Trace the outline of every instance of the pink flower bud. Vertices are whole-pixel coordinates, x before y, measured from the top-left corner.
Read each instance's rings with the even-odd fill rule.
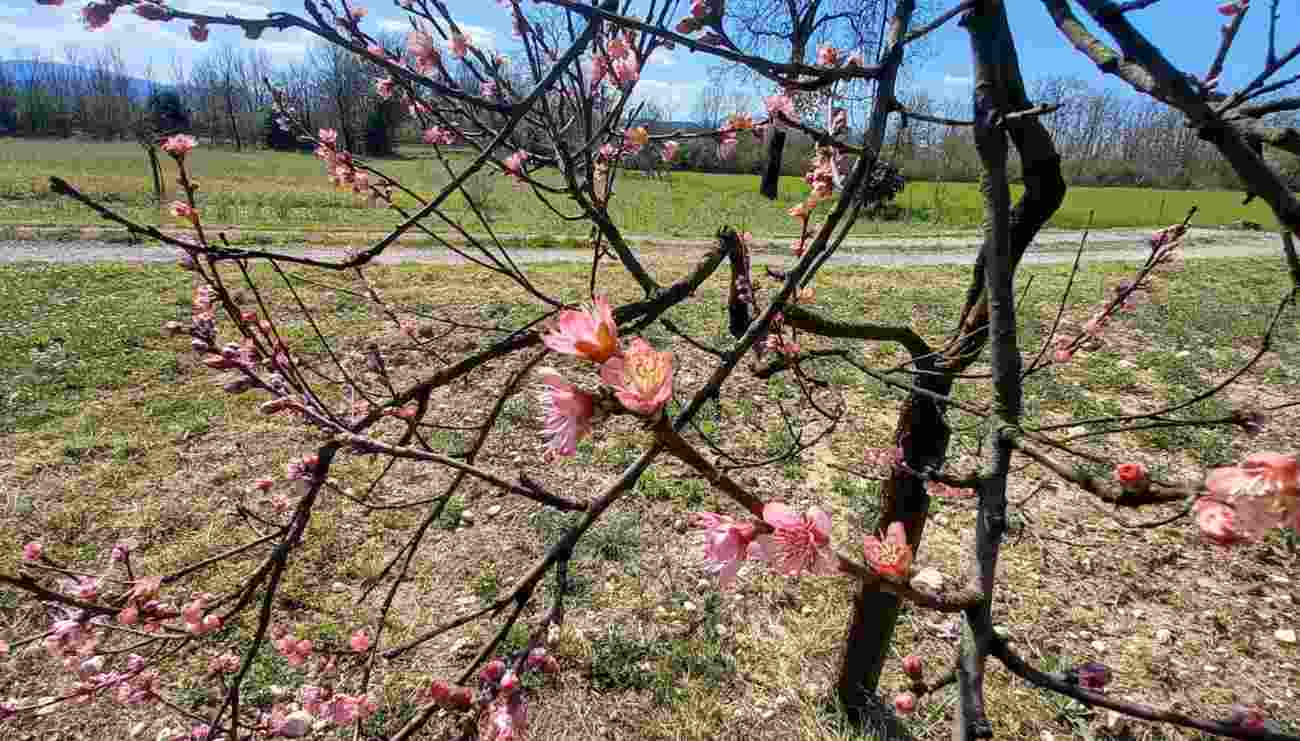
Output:
[[[43,552],[43,547],[41,543],[33,541],[26,544],[23,549],[23,560],[29,562],[34,562],[41,559]]]
[[[902,663],[904,671],[907,675],[915,679],[920,679],[923,674],[923,664],[921,658],[916,655],[909,655],[904,658]]]
[[[353,651],[360,653],[364,653],[369,649],[371,642],[369,637],[367,631],[363,629],[359,629],[350,637],[349,644]]]
[[[494,660],[487,663],[480,672],[480,678],[485,681],[490,682],[495,682],[499,680],[505,672],[505,664],[500,660]]]
[[[894,699],[894,707],[896,712],[900,715],[908,715],[915,711],[916,705],[916,698],[911,692],[904,692],[896,695]]]
[[[508,671],[501,680],[500,685],[501,691],[508,694],[517,690],[519,686],[519,682],[517,674],[513,671]]]
[[[1140,491],[1146,488],[1148,484],[1148,473],[1146,467],[1140,463],[1123,463],[1116,466],[1114,470],[1114,477],[1126,491]]]

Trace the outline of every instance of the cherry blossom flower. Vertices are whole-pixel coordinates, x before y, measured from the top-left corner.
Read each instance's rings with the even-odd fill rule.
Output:
[[[907,540],[905,527],[902,522],[896,521],[889,525],[883,538],[869,535],[864,537],[864,555],[871,569],[880,576],[896,580],[907,580],[913,555]]]
[[[178,134],[167,138],[162,142],[161,147],[164,151],[178,160],[183,159],[190,151],[194,149],[197,143],[194,137],[183,134]]]
[[[503,164],[504,169],[507,175],[521,182],[523,181],[524,173],[524,166],[526,162],[530,157],[529,153],[523,150],[517,150],[516,152],[507,157]]]
[[[705,529],[705,556],[709,563],[709,570],[718,574],[720,589],[727,590],[733,585],[740,565],[749,556],[749,547],[756,535],[755,526],[747,523],[737,523],[732,517],[710,512],[694,513],[691,518],[691,526]]]
[[[407,52],[411,56],[413,65],[417,71],[423,74],[429,73],[440,64],[440,54],[431,35],[423,31],[411,31],[407,37]]]
[[[594,400],[592,396],[568,383],[553,369],[543,367],[540,371],[545,389],[539,396],[543,410],[543,432],[548,450],[563,457],[575,454],[577,442],[590,433],[592,416],[594,412]]]
[[[625,85],[639,81],[640,66],[635,57],[630,56],[623,59],[617,59],[613,61],[611,70],[616,81],[621,85]]]
[[[1218,12],[1222,15],[1230,17],[1235,16],[1244,11],[1248,5],[1248,0],[1236,0],[1238,1],[1222,3],[1218,7]]]
[[[455,135],[451,130],[440,127],[433,127],[425,130],[423,134],[423,140],[426,144],[435,145],[449,145],[454,143],[455,139]]]
[[[209,34],[209,30],[206,23],[196,21],[192,23],[188,30],[190,36],[192,40],[202,43],[207,41]]]
[[[168,208],[173,217],[190,221],[193,224],[197,225],[199,221],[199,216],[198,211],[186,203],[179,201],[173,201]]]
[[[726,132],[721,135],[717,149],[717,157],[721,160],[730,160],[735,154],[738,144],[737,137],[734,131]]]
[[[1244,540],[1244,536],[1238,529],[1236,514],[1232,507],[1216,500],[1208,498],[1200,498],[1193,507],[1197,524],[1203,537],[1221,546],[1229,546]]]
[[[376,81],[375,86],[376,94],[386,101],[392,97],[395,83],[392,78],[383,78]]]
[[[208,666],[209,674],[228,673],[233,673],[238,671],[241,663],[239,657],[231,653],[225,653],[210,659]]]
[[[1253,538],[1270,528],[1289,524],[1293,527],[1300,526],[1300,499],[1297,495],[1300,488],[1300,469],[1294,456],[1271,452],[1251,454],[1241,465],[1215,469],[1210,472],[1205,483],[1210,498],[1232,507],[1232,532],[1246,538]],[[1207,521],[1217,524],[1213,517],[1218,511],[1206,515]]]
[[[598,363],[603,363],[619,353],[618,328],[613,316],[611,307],[606,297],[597,295],[591,303],[580,310],[562,310],[546,328],[542,337],[544,345],[553,351],[576,356]]]
[[[791,121],[797,121],[798,117],[795,111],[793,101],[790,96],[784,93],[779,93],[767,97],[765,100],[767,110],[772,119],[779,121],[781,116]]]
[[[350,637],[349,644],[353,651],[360,653],[364,653],[369,649],[371,642],[368,632],[364,629],[359,629]]]
[[[910,654],[903,658],[902,663],[903,669],[906,674],[914,679],[920,679],[923,675],[923,664],[922,660],[918,655]]]
[[[816,506],[800,516],[781,502],[769,502],[764,506],[763,520],[774,529],[772,533],[758,536],[750,547],[750,557],[767,562],[774,569],[783,575],[798,577],[805,571],[812,574],[832,574],[837,572],[837,562],[830,549],[830,517]]]
[[[662,157],[665,162],[673,162],[677,157],[680,147],[678,142],[670,140],[664,143],[662,150]]]
[[[22,557],[25,562],[35,562],[40,560],[43,554],[43,544],[34,541],[26,544],[23,548],[23,552]]]
[[[657,352],[644,339],[633,338],[630,349],[622,355],[609,358],[603,365],[600,372],[601,378],[615,390],[615,396],[628,410],[641,415],[651,415],[658,411],[672,395],[673,357],[671,352]]]
[[[828,45],[819,45],[817,53],[817,64],[824,66],[836,66],[839,61],[840,53],[834,46]]]
[[[894,707],[896,712],[900,715],[909,715],[915,711],[917,701],[915,695],[909,692],[904,692],[896,695],[894,699]]]
[[[489,80],[490,81],[483,81],[480,86],[480,95],[485,98],[492,99],[497,96],[498,88],[497,83]]]

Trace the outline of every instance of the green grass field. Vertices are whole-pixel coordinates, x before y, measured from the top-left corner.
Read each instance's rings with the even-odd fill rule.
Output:
[[[309,155],[259,151],[239,153],[200,147],[192,156],[192,170],[201,183],[200,202],[206,223],[250,229],[327,230],[378,230],[398,222],[397,215],[386,209],[368,209],[353,193],[334,190],[325,179],[321,163]],[[147,161],[140,147],[130,143],[5,139],[0,140],[0,226],[79,226],[99,223],[83,207],[49,192],[48,177],[56,174],[137,220],[155,224],[172,222],[153,202]],[[612,206],[614,221],[628,234],[706,238],[725,223],[769,238],[792,234],[795,224],[784,211],[808,191],[800,178],[784,177],[776,204],[757,194],[757,177],[680,172],[661,182],[628,173],[619,180]],[[1068,229],[1086,226],[1092,212],[1094,226],[1157,226],[1180,220],[1192,205],[1199,207],[1196,225],[1215,226],[1248,219],[1271,229],[1277,222],[1261,201],[1242,207],[1240,193],[1224,191],[1161,191],[1144,188],[1072,188],[1051,226]],[[981,213],[975,184],[910,183],[899,199],[903,218],[887,222],[862,221],[856,231],[861,234],[915,232],[976,227]],[[485,174],[471,187],[485,193],[492,229],[505,234],[585,235],[584,222],[565,222],[502,175]],[[378,167],[422,194],[434,192],[448,180],[427,149],[407,147],[402,158],[377,162]],[[449,207],[453,218],[462,214],[473,223],[465,203],[457,197]],[[174,169],[167,159],[167,181],[174,181]]]

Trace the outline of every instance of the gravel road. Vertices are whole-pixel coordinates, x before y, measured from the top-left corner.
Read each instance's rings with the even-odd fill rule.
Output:
[[[971,262],[980,244],[977,233],[956,236],[853,238],[830,260],[831,264],[884,266],[961,264]],[[0,263],[37,262],[64,263],[118,262],[143,263],[168,262],[174,259],[173,249],[155,244],[133,245],[90,240],[72,241],[17,240],[0,242]],[[1193,229],[1184,251],[1189,259],[1273,256],[1281,253],[1277,237],[1271,233],[1206,229]],[[1101,230],[1090,234],[1083,258],[1088,261],[1123,261],[1144,259],[1149,252],[1144,243],[1149,230]],[[1075,231],[1052,231],[1041,234],[1026,254],[1025,262],[1035,264],[1071,262],[1082,233]],[[377,261],[383,263],[409,262],[457,265],[466,261],[443,248],[399,246],[390,247]],[[591,253],[583,249],[511,249],[512,258],[521,263],[589,262]],[[645,237],[637,238],[641,251],[652,255],[689,254],[704,250],[710,243]],[[344,253],[343,247],[277,247],[285,253],[321,259],[340,259]],[[790,260],[788,252],[758,251],[754,259],[761,263],[784,263]]]

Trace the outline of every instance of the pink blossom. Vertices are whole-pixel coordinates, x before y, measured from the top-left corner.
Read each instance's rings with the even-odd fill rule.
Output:
[[[894,707],[896,712],[900,715],[908,715],[915,711],[917,701],[915,695],[909,692],[904,692],[896,695],[894,699]]]
[[[773,533],[758,536],[751,547],[750,554],[753,558],[767,562],[777,572],[787,576],[799,576],[805,571],[814,574],[834,574],[837,569],[837,562],[830,549],[830,517],[817,507],[811,508],[803,515],[799,515],[782,503],[773,501],[766,504],[763,511],[763,520],[774,529]]]
[[[455,135],[451,130],[440,127],[434,127],[426,129],[423,135],[423,140],[426,144],[435,145],[450,145],[454,143],[455,139]]]
[[[472,701],[472,692],[469,687],[453,686],[442,680],[435,680],[430,684],[429,694],[432,701],[441,707],[453,709],[461,709],[469,707]]]
[[[918,655],[910,654],[903,658],[902,663],[904,672],[910,677],[914,679],[920,679],[923,675],[923,664],[922,660]]]
[[[195,21],[188,29],[191,39],[201,43],[207,41],[209,34],[209,30],[206,23]]]
[[[738,142],[735,132],[728,132],[723,134],[720,138],[717,150],[717,157],[721,160],[730,160],[735,154]]]
[[[448,43],[452,56],[458,59],[463,59],[470,47],[469,41],[465,35],[453,32],[450,37]]]
[[[377,95],[383,99],[388,100],[393,96],[394,82],[393,78],[383,78],[376,81],[375,87]]]
[[[187,220],[197,225],[199,221],[199,216],[198,211],[186,203],[179,201],[173,201],[169,207],[170,213],[177,218]]]
[[[1218,6],[1218,12],[1222,15],[1231,17],[1240,14],[1245,8],[1248,3],[1244,2],[1229,2],[1223,3]]]
[[[434,69],[440,63],[440,53],[436,47],[430,34],[422,31],[413,31],[407,35],[407,51],[412,58],[413,64],[417,71],[426,74]]]
[[[1073,356],[1073,351],[1068,349],[1057,349],[1053,355],[1054,361],[1061,364],[1069,362]]]
[[[612,64],[612,71],[615,79],[621,85],[626,85],[630,83],[636,83],[639,79],[639,73],[640,67],[635,57],[630,56],[627,58],[614,60]]]
[[[318,131],[318,139],[322,145],[332,148],[336,146],[338,138],[338,134],[337,130],[323,128]]]
[[[780,93],[767,97],[765,100],[766,107],[769,114],[773,119],[778,120],[781,115],[791,121],[796,121],[798,117],[795,111],[793,101],[790,96],[784,93]]]
[[[701,26],[700,22],[696,19],[691,17],[686,17],[681,19],[675,27],[675,31],[681,34],[690,34],[699,30]]]
[[[755,527],[751,524],[740,524],[729,516],[708,512],[702,512],[691,515],[691,526],[705,529],[705,556],[709,563],[709,570],[719,575],[719,587],[724,590],[730,589],[733,584],[740,565],[749,555],[749,548],[756,535]]]
[[[225,653],[210,659],[208,666],[208,670],[210,674],[227,673],[233,673],[238,671],[241,663],[239,657],[231,653]]]
[[[530,154],[523,150],[518,150],[504,160],[503,167],[507,175],[522,182],[524,174],[524,164],[530,158]]]
[[[898,580],[905,580],[908,576],[913,555],[912,550],[908,543],[905,527],[902,522],[896,521],[889,525],[883,538],[872,536],[864,537],[864,556],[874,572],[883,577]]]
[[[613,316],[610,304],[604,296],[594,296],[591,304],[580,310],[563,310],[546,327],[542,338],[545,345],[553,351],[576,356],[598,363],[604,363],[619,352],[618,328]]]
[[[43,554],[43,544],[34,541],[26,544],[23,548],[23,553],[22,557],[24,561],[31,562],[39,561]]]
[[[606,45],[606,49],[608,56],[615,60],[619,60],[627,58],[630,54],[631,50],[629,46],[622,37],[615,35]]]
[[[670,140],[670,141],[665,142],[662,148],[662,157],[665,162],[673,162],[677,157],[680,147],[678,142]]]
[[[854,52],[848,56],[845,62],[846,66],[851,66],[864,67],[865,65],[864,55],[860,52]]]
[[[562,456],[574,455],[578,441],[590,433],[592,416],[594,411],[594,400],[592,396],[565,382],[554,369],[541,368],[542,381],[546,388],[540,395],[543,412],[543,430],[548,450]]]
[[[818,46],[817,57],[817,64],[832,67],[838,64],[840,55],[839,50],[828,44]]]
[[[353,651],[360,653],[364,653],[369,649],[371,642],[368,632],[364,629],[359,629],[350,637],[349,644]]]
[[[597,85],[601,83],[608,74],[612,71],[610,61],[605,55],[597,54],[591,58],[588,68],[588,74],[593,85]]]
[[[480,96],[489,99],[497,97],[498,88],[497,83],[489,80],[490,81],[483,81],[480,86]]]
[[[709,0],[693,0],[692,5],[692,16],[698,19],[702,19],[708,16],[712,11]]]
[[[162,142],[161,147],[163,150],[178,160],[183,159],[197,144],[195,138],[191,136],[183,134],[178,134],[167,138]]]
[[[1194,508],[1197,524],[1203,536],[1218,545],[1225,546],[1232,545],[1245,539],[1237,527],[1236,515],[1232,507],[1215,500],[1207,498],[1201,498],[1195,503]]]
[[[640,337],[633,339],[629,350],[622,356],[611,357],[603,365],[600,372],[601,378],[615,390],[615,397],[629,410],[640,415],[651,415],[658,411],[672,395],[673,359],[671,352],[658,352]]]

